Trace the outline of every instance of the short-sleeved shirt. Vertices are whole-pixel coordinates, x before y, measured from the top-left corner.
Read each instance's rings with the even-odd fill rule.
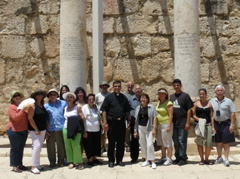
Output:
[[[219,121],[225,121],[231,118],[231,114],[235,112],[236,112],[236,110],[232,101],[232,100],[226,97],[224,97],[222,101],[220,101],[216,98],[218,97],[215,97],[211,99],[210,102],[211,103],[213,108],[213,112],[214,120]],[[216,114],[216,110],[219,110],[220,112],[220,116],[217,116]]]
[[[85,125],[86,129],[85,130],[89,132],[96,132],[100,131],[100,124],[99,120],[98,109],[96,107],[92,108],[90,108],[88,104],[86,104],[82,107],[82,111],[85,117],[86,123],[86,127]]]
[[[106,96],[110,94],[108,91],[106,94],[99,92],[101,93],[96,94],[95,99],[95,103],[97,106],[100,111],[100,109],[102,104]]]
[[[44,106],[42,108],[35,103],[35,107],[33,119],[35,123],[39,130],[40,131],[46,130],[47,126],[48,116],[48,114]],[[35,130],[31,125],[29,122],[28,128],[30,131],[34,131]]]
[[[138,99],[136,95],[133,95],[135,96],[131,96],[128,100],[129,100],[129,103],[131,107],[130,116],[133,117],[135,116],[135,111],[138,105],[139,106],[141,104]]]
[[[117,94],[113,92],[106,96],[104,100],[100,110],[103,111],[107,112],[107,115],[114,118],[123,118],[125,117],[127,112],[130,112],[131,108],[128,101],[127,97],[125,96],[121,93]]]
[[[127,90],[125,93],[123,93],[128,99],[133,96],[136,94],[133,92],[129,93]]]
[[[55,103],[51,103],[50,100],[48,103],[44,104],[44,106],[46,109],[49,115],[49,126],[48,131],[62,131],[65,120],[64,115],[64,109],[67,105],[66,101],[61,100],[57,100]]]
[[[169,105],[170,106],[173,105],[171,101],[166,100],[163,104],[158,103],[156,107],[156,111],[158,112],[157,119],[157,123],[160,124],[167,124],[168,122],[169,117],[167,109]]]
[[[173,122],[174,126],[180,128],[184,128],[187,120],[187,114],[188,110],[192,108],[193,106],[193,102],[188,94],[184,92],[182,92],[178,94],[175,93],[170,96],[170,100],[173,104]]]

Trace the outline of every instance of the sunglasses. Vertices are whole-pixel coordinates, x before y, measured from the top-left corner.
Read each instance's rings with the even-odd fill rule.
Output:
[[[22,96],[20,94],[16,94],[12,96],[14,97],[13,98]]]

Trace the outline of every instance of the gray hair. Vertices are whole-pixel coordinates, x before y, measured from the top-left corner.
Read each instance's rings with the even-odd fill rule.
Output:
[[[215,88],[215,92],[216,92],[218,88],[222,88],[223,90],[224,91],[225,91],[225,87],[224,86],[220,84],[221,85],[217,85]]]

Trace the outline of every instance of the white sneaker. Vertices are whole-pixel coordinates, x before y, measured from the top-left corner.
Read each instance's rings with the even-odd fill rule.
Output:
[[[214,164],[218,164],[223,163],[223,159],[220,157],[219,159],[219,157],[215,160]]]
[[[152,169],[156,169],[156,163],[154,162],[152,162]]]
[[[165,166],[171,165],[172,163],[172,159],[171,158],[167,158],[167,159],[164,163]]]
[[[151,164],[147,161],[144,162],[140,165],[143,167],[150,165]]]
[[[224,162],[223,162],[226,167],[229,167],[230,165],[229,160],[228,159],[224,159]]]

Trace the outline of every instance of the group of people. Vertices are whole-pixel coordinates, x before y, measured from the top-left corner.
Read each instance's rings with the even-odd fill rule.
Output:
[[[131,81],[127,83],[127,92],[121,93],[122,86],[120,81],[113,81],[113,93],[108,92],[109,85],[104,81],[100,84],[101,92],[95,95],[91,94],[86,95],[85,89],[79,87],[72,93],[66,85],[61,86],[60,93],[55,89],[52,89],[47,92],[39,89],[34,91],[30,97],[34,99],[36,103],[26,105],[21,109],[17,109],[24,97],[22,92],[13,90],[10,94],[10,105],[8,110],[9,120],[6,130],[9,138],[11,147],[10,156],[10,164],[13,168],[12,171],[17,172],[28,169],[22,162],[25,143],[29,132],[32,140],[32,165],[31,172],[38,175],[43,168],[40,164],[40,153],[44,140],[46,139],[48,158],[50,163],[50,167],[55,167],[56,163],[60,166],[68,165],[68,169],[76,168],[80,170],[84,169],[84,164],[82,156],[83,149],[85,150],[87,161],[87,165],[91,166],[102,164],[96,157],[106,150],[105,140],[107,135],[108,141],[107,153],[108,161],[108,166],[112,169],[115,165],[124,166],[123,160],[125,148],[130,152],[131,163],[138,163],[139,153],[139,143],[141,148],[142,157],[145,161],[140,165],[143,167],[151,165],[154,170],[158,165],[168,165],[175,164],[180,166],[187,163],[187,145],[188,131],[190,127],[190,119],[193,118],[195,122],[195,131],[196,135],[195,140],[200,157],[199,165],[207,165],[223,163],[226,167],[230,165],[228,158],[230,149],[229,143],[235,141],[234,134],[235,108],[231,99],[225,97],[225,87],[219,84],[215,89],[216,97],[210,100],[207,99],[207,92],[205,88],[199,89],[199,100],[193,102],[188,94],[181,90],[182,86],[181,80],[175,79],[172,84],[175,93],[169,96],[168,91],[164,88],[159,88],[157,91],[159,101],[156,106],[152,104],[148,94],[144,93],[140,84],[134,84]],[[218,156],[215,162],[209,161],[209,157],[212,147],[212,135],[214,135]],[[154,147],[154,143],[160,146],[162,157],[156,161]],[[173,150],[173,143],[175,151],[175,160],[172,160]],[[49,101],[44,104],[44,97],[48,97]],[[224,150],[224,160],[222,157],[222,147]],[[56,146],[57,148],[57,158],[56,155]]]

